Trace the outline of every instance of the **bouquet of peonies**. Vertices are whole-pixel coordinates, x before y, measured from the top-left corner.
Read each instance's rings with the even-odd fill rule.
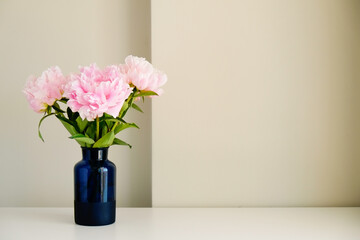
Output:
[[[107,66],[103,69],[98,68],[96,64],[85,67],[80,67],[80,73],[71,75],[64,77],[59,67],[52,67],[42,73],[41,77],[30,76],[26,84],[24,91],[31,108],[36,112],[44,114],[39,123],[38,130],[39,137],[44,141],[40,131],[40,127],[43,120],[50,116],[54,116],[58,118],[71,135],[70,138],[76,140],[82,147],[97,148],[108,147],[112,145],[126,145],[130,147],[132,146],[116,137],[116,134],[125,129],[132,127],[139,128],[135,123],[128,123],[123,119],[130,107],[141,112],[143,111],[133,102],[142,99],[144,102],[145,97],[152,97],[161,95],[163,91],[160,87],[166,83],[168,77],[163,73],[156,69],[147,61],[143,58],[128,56],[125,60],[125,64]]]

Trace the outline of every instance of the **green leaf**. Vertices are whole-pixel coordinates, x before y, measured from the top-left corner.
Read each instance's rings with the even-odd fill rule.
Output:
[[[68,131],[72,136],[78,134],[80,133],[76,130],[76,128],[70,123],[72,122],[67,119],[58,115],[55,115],[61,122],[63,125]],[[78,139],[74,139],[83,147],[87,146],[85,145],[86,144],[82,142],[77,140]]]
[[[79,113],[77,112],[74,113],[74,111],[72,117],[71,121],[77,121],[75,120],[79,117]]]
[[[125,122],[125,121],[118,117],[119,118],[115,118],[112,116],[104,116],[100,118],[99,121],[100,123],[106,121],[114,119],[117,119],[121,121]]]
[[[77,125],[75,121],[72,121],[62,116],[57,114],[56,117],[63,122],[65,122],[74,127],[77,132],[79,132],[78,126]]]
[[[51,106],[47,106],[46,111],[46,112],[49,116],[51,113]]]
[[[140,112],[143,113],[142,109],[137,105],[134,103],[132,103],[131,107]]]
[[[93,146],[93,148],[100,148],[107,147],[111,146],[114,140],[115,136],[113,131],[110,131],[110,132],[106,134],[102,137],[96,142],[95,143]]]
[[[141,91],[141,92],[137,94],[133,97],[137,98],[136,97],[151,96],[155,96],[153,95],[158,96],[158,94],[152,91]]]
[[[99,119],[99,121],[100,123],[106,121],[111,120],[109,119],[114,119],[114,117],[110,116],[112,117],[103,117]]]
[[[112,129],[112,127],[114,123],[107,120],[105,122],[105,127],[106,125],[107,129]]]
[[[67,113],[68,119],[72,121],[77,121],[75,120],[79,117],[79,113],[77,112],[72,112],[72,111],[68,106],[67,111]]]
[[[48,117],[55,114],[56,113],[53,113],[46,115],[41,118],[38,125],[38,135],[40,139],[44,142],[44,140],[42,136],[40,131],[40,127],[42,123],[43,120]]]
[[[61,122],[71,135],[73,135],[78,134],[78,133],[74,127],[75,126],[73,126],[70,124],[64,121],[63,121],[60,119]]]
[[[122,119],[118,117],[119,118],[115,118],[111,116],[109,117],[105,117],[101,120],[100,121],[100,129],[101,129],[106,125],[102,123],[104,123],[105,122],[107,127],[108,129],[112,129],[114,121],[115,122],[121,123],[125,123],[127,122]]]
[[[85,144],[86,147],[90,147],[91,149],[92,145],[93,144]],[[86,134],[85,132],[85,136],[88,137],[90,137]]]
[[[126,123],[123,119],[119,118],[115,118],[117,119],[113,118],[111,119],[107,119],[108,122],[115,122],[122,123]]]
[[[63,98],[59,100],[61,102],[66,104],[67,103],[69,99],[65,98]]]
[[[77,132],[73,125],[69,124],[68,122],[64,121],[63,120],[59,118],[60,121],[68,131],[71,135],[79,134],[78,131]]]
[[[68,138],[72,139],[76,139],[79,142],[87,143],[88,144],[92,144],[96,142],[94,140],[90,138],[85,136],[86,135],[80,134],[76,134]]]
[[[65,111],[64,111],[60,108],[59,104],[55,102],[52,107],[55,111],[63,113],[65,113]]]
[[[80,132],[83,132],[87,126],[88,122],[87,119],[82,120],[80,116],[79,115],[76,119],[76,122],[78,126]]]
[[[126,101],[125,102],[119,114],[119,117],[122,118],[125,116],[128,110],[132,104],[135,95],[138,91],[136,87],[133,89],[133,91]]]
[[[67,115],[69,119],[72,119],[73,117],[73,113],[69,107],[67,109]]]
[[[107,121],[110,119],[114,119],[114,117],[106,113],[104,113],[103,117],[100,118],[100,125],[102,121],[105,121],[106,125],[108,129],[112,129],[111,128],[113,124],[114,123]]]
[[[114,131],[115,135],[121,131],[125,129],[133,127],[134,128],[138,128],[139,130],[139,127],[134,123],[123,123],[121,124],[120,124],[116,127]]]
[[[73,139],[81,137],[86,137],[86,136],[80,133],[73,135],[68,138]]]
[[[96,124],[94,121],[89,123],[87,128],[85,134],[86,135],[91,138],[94,139],[95,139],[96,125]]]
[[[108,130],[108,128],[106,124],[101,128],[102,133],[101,131],[101,136],[105,136],[107,134]]]
[[[114,130],[114,134],[116,135],[118,133],[122,130],[123,130],[121,125],[117,125]]]
[[[122,123],[128,123],[126,121],[119,117],[115,118],[120,121]]]
[[[119,116],[123,117],[124,114],[127,110],[129,106],[127,101],[125,101],[119,113]]]
[[[131,148],[133,147],[129,144],[117,138],[115,138],[113,142],[113,145],[125,145],[129,147],[130,148]]]

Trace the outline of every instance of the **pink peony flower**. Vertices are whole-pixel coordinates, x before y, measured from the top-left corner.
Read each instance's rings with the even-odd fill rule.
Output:
[[[104,113],[111,115],[115,118],[117,117],[125,101],[132,92],[132,88],[126,83],[117,66],[110,66],[101,71],[94,63],[88,67],[84,67],[80,68],[80,74],[74,74],[70,75],[70,79],[68,84],[65,89],[65,96],[69,99],[67,103],[70,108],[73,112],[79,112],[80,117],[89,121],[93,121],[95,118],[103,116]]]
[[[124,76],[126,82],[133,85],[138,89],[142,91],[151,91],[155,92],[159,95],[163,94],[163,89],[159,88],[166,83],[167,79],[167,75],[156,69],[147,61],[143,58],[136,57],[131,55],[125,58],[125,64],[120,65],[120,71]]]
[[[36,112],[40,113],[45,111],[48,106],[52,106],[56,100],[60,100],[62,97],[64,91],[64,87],[66,83],[66,79],[63,75],[59,67],[55,66],[56,67],[51,67],[47,70],[43,72],[41,76],[37,78],[33,76],[30,76],[27,81],[26,85],[23,91],[24,92],[29,103],[31,108]]]

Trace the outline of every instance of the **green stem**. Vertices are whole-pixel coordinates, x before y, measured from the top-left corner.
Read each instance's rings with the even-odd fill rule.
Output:
[[[114,131],[118,124],[118,122],[115,122],[111,130],[112,131]]]
[[[99,119],[97,116],[96,121],[96,141],[100,140],[99,139]]]

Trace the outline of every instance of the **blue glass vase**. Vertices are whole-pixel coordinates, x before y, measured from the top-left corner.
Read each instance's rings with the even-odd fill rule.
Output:
[[[74,170],[74,207],[75,223],[81,225],[94,226],[107,225],[115,222],[116,202],[116,168],[114,164],[107,159],[108,153],[108,148],[90,148],[82,147],[82,153],[83,159],[75,165]]]

